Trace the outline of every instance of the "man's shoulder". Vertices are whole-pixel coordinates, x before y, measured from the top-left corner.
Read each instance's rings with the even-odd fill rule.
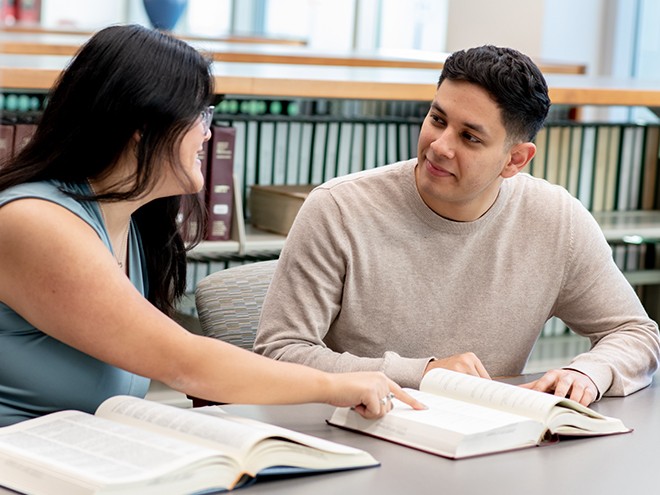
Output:
[[[578,198],[573,195],[564,187],[526,173],[520,173],[509,179],[510,197],[514,202],[522,206],[527,215],[536,215],[543,218],[570,218],[590,216],[587,209]]]
[[[538,198],[541,196],[545,198],[570,199],[576,199],[563,186],[552,183],[542,178],[535,177],[527,173],[519,173],[508,180],[509,184],[513,190],[519,194],[527,197]]]

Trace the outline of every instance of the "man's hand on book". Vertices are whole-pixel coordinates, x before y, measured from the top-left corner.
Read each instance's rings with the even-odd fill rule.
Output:
[[[432,369],[437,368],[442,368],[484,378],[490,379],[491,378],[479,358],[473,352],[468,352],[466,353],[454,355],[446,358],[433,360],[428,363],[424,372],[425,374]]]
[[[575,370],[567,369],[555,369],[547,372],[540,378],[532,382],[526,384],[522,384],[521,387],[548,393],[554,393],[555,396],[567,397],[580,403],[587,406],[593,402],[598,396],[598,391],[596,386],[592,380],[586,375]]]

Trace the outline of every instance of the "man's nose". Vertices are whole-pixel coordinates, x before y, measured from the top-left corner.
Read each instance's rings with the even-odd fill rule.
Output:
[[[444,129],[436,135],[430,146],[434,155],[440,158],[447,158],[452,159],[455,155],[456,144],[451,132],[447,129]]]

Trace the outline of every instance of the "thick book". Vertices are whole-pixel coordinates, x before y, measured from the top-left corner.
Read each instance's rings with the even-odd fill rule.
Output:
[[[208,216],[206,240],[229,240],[231,233],[231,225],[233,210],[233,199],[234,195],[233,186],[234,148],[236,132],[232,126],[212,126],[212,136],[209,147],[208,169],[206,174],[207,204]]]
[[[194,409],[184,409],[132,397],[118,396],[106,400],[93,415],[78,411],[63,411],[0,428],[0,485],[22,492],[38,495],[59,493],[70,495],[97,494],[135,494],[148,495],[205,493],[233,489],[248,484],[256,479],[377,466],[378,462],[364,451],[257,421],[227,414],[217,406]]]
[[[572,400],[516,386],[443,369],[433,369],[424,376],[419,391],[406,389],[409,393],[428,406],[427,410],[414,410],[394,398],[394,409],[381,419],[367,420],[349,408],[337,408],[328,423],[337,426],[445,457],[457,459],[535,446],[555,441],[562,436],[581,437],[631,432],[619,419],[604,416]]]

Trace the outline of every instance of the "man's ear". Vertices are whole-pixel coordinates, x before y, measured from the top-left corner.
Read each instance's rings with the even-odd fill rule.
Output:
[[[536,153],[536,147],[534,143],[530,142],[524,142],[512,146],[510,153],[510,159],[504,168],[501,174],[502,177],[507,178],[512,177],[521,171],[529,163]]]

